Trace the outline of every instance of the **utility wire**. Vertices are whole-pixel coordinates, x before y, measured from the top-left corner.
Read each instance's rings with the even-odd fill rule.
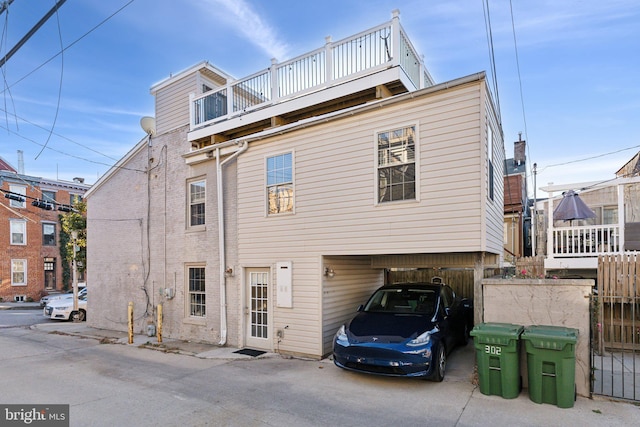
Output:
[[[483,0],[483,8],[485,23],[485,29],[487,33],[487,38],[489,53],[490,65],[492,77],[492,81],[496,99],[497,117],[500,124],[502,126],[500,107],[499,93],[497,79],[497,71],[495,61],[495,54],[492,35],[492,31],[489,8],[489,0]]]
[[[628,150],[640,148],[640,144],[635,146],[629,147],[618,150],[597,155],[585,158],[554,164],[545,166],[538,172],[541,172],[549,168],[560,166],[591,160],[619,153],[624,151],[628,151]]]
[[[34,159],[37,160],[47,146],[51,138],[54,129],[57,122],[58,115],[60,110],[60,104],[62,92],[63,79],[64,73],[64,54],[61,54],[61,65],[60,76],[57,101],[56,110],[53,122],[44,145]],[[62,35],[60,25],[59,15],[56,7],[55,11],[57,22],[59,39],[61,52],[63,52],[64,44],[63,46]],[[64,4],[64,1],[60,2]]]
[[[34,73],[57,57],[94,31],[98,28],[104,24],[131,4],[136,0],[130,0],[125,4],[113,13],[74,41],[70,44],[65,47],[59,52],[54,55],[31,71],[22,77],[6,88],[3,92],[9,89],[22,81]]]
[[[48,150],[56,152],[65,156],[71,157],[80,160],[92,163],[110,167],[115,167],[115,165],[103,162],[93,160],[85,158],[64,152],[50,147],[46,147]],[[45,145],[34,140],[24,136],[19,133],[15,132],[8,128],[0,125],[0,129],[5,129],[9,133],[10,133],[36,145],[42,146]],[[137,172],[146,173],[146,171],[122,166],[117,166],[118,169],[133,171]]]
[[[73,140],[65,136],[55,132],[53,132],[53,135],[79,146],[90,151],[114,161],[120,160],[103,153],[83,144]],[[40,129],[48,132],[50,130],[42,126],[16,114],[0,109],[2,111],[7,115],[15,117],[17,124],[18,120],[29,124]]]
[[[39,20],[36,24],[4,57],[0,59],[0,67],[4,66],[4,65],[35,33],[39,30],[54,13],[57,13],[57,11],[67,0],[59,0],[47,13],[44,17]]]

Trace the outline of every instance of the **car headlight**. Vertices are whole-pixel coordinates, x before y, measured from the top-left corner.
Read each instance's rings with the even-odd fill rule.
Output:
[[[340,341],[348,341],[348,337],[347,337],[345,325],[342,325],[336,333],[335,336],[335,340]]]
[[[60,306],[58,307],[53,308],[56,310],[63,311],[68,310],[72,307],[70,306]]]
[[[431,339],[431,336],[440,330],[436,327],[435,327],[431,330],[427,331],[415,338],[411,340],[407,343],[407,346],[415,347],[418,346],[422,346],[430,343]]]

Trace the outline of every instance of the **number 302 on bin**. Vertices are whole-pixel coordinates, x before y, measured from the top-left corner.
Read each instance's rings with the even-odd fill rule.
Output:
[[[502,354],[501,353],[502,348],[498,346],[486,345],[485,346],[485,353],[498,356]]]

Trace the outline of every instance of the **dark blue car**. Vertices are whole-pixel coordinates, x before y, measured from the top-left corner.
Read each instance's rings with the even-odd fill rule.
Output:
[[[388,285],[380,288],[372,295],[364,306],[359,307],[357,315],[339,329],[335,336],[333,350],[334,363],[339,367],[354,371],[388,376],[419,377],[441,382],[445,375],[447,354],[456,346],[467,344],[472,324],[472,306],[470,300],[458,298],[448,285],[441,283],[411,283]]]

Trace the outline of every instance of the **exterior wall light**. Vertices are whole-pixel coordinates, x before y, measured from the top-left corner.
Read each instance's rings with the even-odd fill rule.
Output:
[[[324,270],[324,276],[331,278],[332,278],[335,276],[335,272],[332,268],[328,267],[325,267]]]

